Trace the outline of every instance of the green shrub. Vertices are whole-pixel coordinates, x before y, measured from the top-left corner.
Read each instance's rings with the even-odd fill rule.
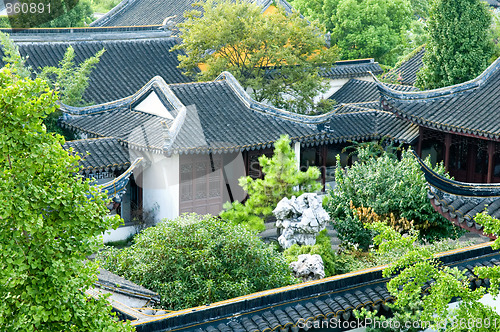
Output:
[[[334,276],[332,275],[340,274],[345,272],[342,264],[339,264],[335,251],[332,249],[330,239],[327,234],[327,230],[321,231],[316,238],[316,244],[312,246],[300,246],[296,244],[285,250],[283,253],[288,264],[297,261],[299,255],[305,254],[309,254],[313,255],[316,254],[320,255],[323,261],[325,272],[325,277]]]
[[[400,161],[386,153],[377,158],[368,158],[361,162],[357,162],[344,170],[338,167],[335,174],[337,186],[335,190],[329,191],[329,200],[327,204],[327,210],[334,221],[334,226],[339,233],[339,237],[349,238],[355,235],[365,240],[364,232],[361,228],[362,224],[349,219],[354,217],[350,208],[351,204],[356,207],[371,207],[375,213],[381,216],[388,216],[393,214],[396,220],[405,219],[412,222],[412,226],[419,231],[422,240],[433,241],[443,238],[457,238],[464,233],[439,214],[435,212],[427,197],[427,184],[423,173],[410,151],[404,149]],[[442,175],[445,171],[443,165],[439,165],[433,169]],[[362,147],[360,154],[365,153]]]
[[[289,267],[281,253],[276,252],[274,248],[264,243],[255,235],[241,226],[231,224],[209,215],[203,216],[191,214],[181,216],[174,220],[164,220],[156,226],[147,229],[136,235],[133,246],[120,250],[112,248],[101,253],[98,257],[102,262],[102,267],[111,271],[160,294],[162,308],[174,310],[202,305],[268,289],[285,286],[297,282],[292,275]]]
[[[372,239],[373,237],[372,232],[368,229],[364,228],[363,224],[357,217],[353,215],[351,211],[346,211],[343,217],[338,219],[334,221],[333,226],[337,232],[337,236],[341,242],[342,246],[346,249],[351,247],[365,251],[366,251],[372,243]]]

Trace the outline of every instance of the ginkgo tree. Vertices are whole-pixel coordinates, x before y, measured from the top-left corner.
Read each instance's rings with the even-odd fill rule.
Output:
[[[62,136],[47,133],[42,121],[56,109],[57,93],[50,90],[46,82],[40,79],[33,80],[16,76],[16,70],[7,66],[0,71],[0,296],[0,331],[131,331],[131,327],[111,317],[111,308],[104,299],[96,299],[86,295],[85,291],[91,287],[96,278],[97,265],[85,257],[97,251],[102,241],[97,237],[108,229],[119,225],[120,218],[105,218],[108,211],[106,207],[107,196],[78,174],[78,156],[69,155],[62,147],[64,140]]]
[[[239,0],[209,0],[199,4],[201,9],[186,13],[187,20],[179,25],[182,42],[171,50],[184,50],[186,55],[179,55],[180,69],[202,81],[213,80],[223,71],[230,71],[244,88],[252,92],[253,99],[263,102],[269,102],[275,106],[299,113],[307,113],[320,110],[328,102],[315,103],[315,97],[327,88],[326,82],[319,74],[323,68],[329,68],[337,58],[338,51],[336,47],[327,48],[325,37],[320,28],[308,22],[297,13],[287,13],[280,7],[273,13],[263,16],[262,8],[249,1]]]

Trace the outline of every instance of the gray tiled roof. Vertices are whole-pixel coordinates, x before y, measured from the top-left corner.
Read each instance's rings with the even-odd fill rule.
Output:
[[[176,24],[185,21],[184,12],[195,9],[200,10],[200,7],[193,7],[194,4],[200,2],[199,0],[122,0],[116,7],[99,19],[91,23],[91,26],[99,27],[126,26],[162,25],[163,21],[168,17],[172,17],[171,21]],[[270,0],[254,0],[255,3],[262,7],[264,12],[274,2]],[[287,12],[291,12],[293,8],[286,0],[280,0],[279,2]]]
[[[483,225],[477,223],[474,218],[477,214],[482,212],[487,208],[488,214],[496,218],[500,219],[500,184],[496,183],[487,184],[467,183],[457,181],[446,178],[438,174],[428,166],[413,152],[425,176],[427,182],[429,186],[428,197],[436,211],[455,224],[460,227],[476,233],[483,234]],[[492,234],[487,236],[495,238]]]
[[[413,85],[415,84],[417,72],[422,68],[423,64],[422,59],[425,53],[425,47],[419,47],[413,55],[408,59],[402,62],[393,69],[383,76],[385,78],[390,79],[396,82],[397,80],[400,84],[407,85]]]
[[[130,155],[128,149],[121,145],[117,139],[113,138],[101,138],[97,139],[86,139],[70,141],[66,142],[64,146],[67,150],[71,148],[80,155],[82,159],[80,161],[81,171],[85,172],[125,170],[131,165],[132,160]]]
[[[105,269],[99,268],[99,274],[97,275],[98,279],[94,284],[97,287],[108,290],[118,293],[122,293],[131,296],[136,296],[140,298],[146,298],[150,299],[154,303],[158,303],[161,297],[156,293],[142,286],[136,284]]]
[[[442,131],[452,132],[464,135],[473,135],[489,139],[500,140],[500,96],[498,89],[500,82],[500,57],[477,78],[468,82],[440,89],[420,92],[400,92],[390,89],[379,81],[378,88],[381,93],[381,102],[385,109],[415,124]]]
[[[132,323],[138,332],[146,331],[151,332],[168,330],[198,332],[233,332],[298,331],[301,323],[337,320],[346,324],[354,320],[352,310],[364,308],[370,311],[387,312],[391,309],[386,305],[395,299],[388,293],[386,286],[387,279],[381,277],[382,266],[370,269],[351,273],[249,295],[201,307],[186,309],[159,317],[144,319]],[[438,255],[438,259],[447,266],[455,267],[464,272],[469,282],[469,287],[473,290],[481,286],[490,287],[489,279],[479,279],[474,272],[474,267],[487,266],[500,266],[499,253],[493,251],[489,245],[484,244],[479,246],[467,248]],[[427,292],[433,281],[432,279],[423,285],[423,292]]]
[[[355,60],[337,61],[333,67],[328,69],[323,70],[320,74],[321,76],[332,79],[353,78],[371,76],[370,72],[374,75],[379,75],[383,73],[383,71],[379,64],[372,59],[358,59],[360,60]]]
[[[477,224],[474,218],[477,214],[482,212],[488,207],[488,214],[500,220],[500,198],[496,197],[487,197],[459,196],[447,193],[438,188],[433,186],[429,186],[428,197],[436,210],[438,212],[458,226],[474,232],[482,234],[483,225]]]
[[[75,50],[75,62],[80,63],[103,48],[107,49],[91,74],[89,80],[89,86],[85,92],[84,98],[87,102],[102,103],[112,101],[132,95],[155,76],[160,75],[167,83],[178,83],[191,82],[192,80],[182,74],[181,70],[177,68],[179,63],[177,57],[181,52],[170,52],[171,48],[179,42],[176,38],[169,37],[169,33],[161,31],[101,32],[91,33],[92,29],[88,29],[80,33],[29,34],[23,33],[13,35],[14,40],[19,47],[21,55],[28,56],[27,64],[36,69],[46,66],[57,66],[68,46],[72,46]]]
[[[418,127],[397,118],[388,112],[364,109],[353,109],[353,112],[338,113],[334,111],[320,116],[307,116],[287,112],[253,101],[230,73],[225,73],[216,80],[211,82],[167,85],[160,77],[151,81],[135,95],[117,102],[85,108],[63,107],[65,114],[62,124],[68,128],[96,137],[113,137],[132,148],[172,154],[195,153],[212,151],[217,153],[247,150],[269,147],[283,134],[288,134],[293,141],[299,141],[306,145],[353,140],[377,139],[387,135],[398,141],[409,143],[418,136]],[[157,115],[135,110],[136,105],[152,91],[163,98],[162,103],[171,115],[171,119]]]
[[[329,98],[335,100],[339,104],[361,103],[380,100],[380,94],[377,88],[377,84],[373,82],[355,79],[351,79],[346,83]],[[413,87],[409,86],[390,84],[386,84],[391,88],[400,91],[417,91],[417,89]]]

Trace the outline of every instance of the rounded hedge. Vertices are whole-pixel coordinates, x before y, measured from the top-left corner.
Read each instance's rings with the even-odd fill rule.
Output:
[[[102,267],[111,271],[160,294],[162,308],[176,310],[215,302],[256,292],[288,285],[297,282],[283,256],[271,246],[265,243],[257,236],[242,226],[231,224],[209,215],[201,216],[194,214],[185,214],[174,220],[165,220],[153,227],[146,229],[136,236],[132,246],[121,250],[111,248],[97,256],[101,261]]]

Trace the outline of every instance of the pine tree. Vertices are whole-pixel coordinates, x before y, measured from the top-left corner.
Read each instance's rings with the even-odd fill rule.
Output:
[[[465,82],[478,76],[487,66],[494,49],[490,32],[492,18],[485,2],[478,0],[436,0],[431,7],[428,23],[429,41],[426,47],[426,53],[423,59],[424,66],[417,74],[416,86],[422,89],[433,89]]]
[[[295,154],[291,147],[291,141],[287,135],[283,135],[274,145],[275,148],[273,156],[269,158],[263,155],[259,158],[259,163],[265,176],[264,179],[253,179],[249,176],[240,178],[239,183],[248,194],[249,197],[244,205],[238,202],[225,206],[228,210],[221,214],[222,218],[238,223],[245,223],[249,225],[249,228],[256,230],[262,230],[264,225],[261,217],[271,216],[273,210],[281,199],[285,197],[290,198],[295,195],[298,196],[306,192],[315,192],[321,189],[321,184],[317,182],[321,172],[315,167],[310,167],[304,172],[299,170],[297,166]]]

